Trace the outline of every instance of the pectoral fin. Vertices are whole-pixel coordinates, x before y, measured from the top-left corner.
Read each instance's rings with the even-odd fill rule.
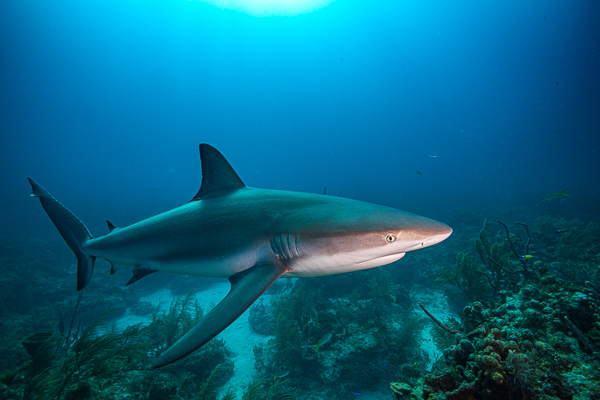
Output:
[[[222,331],[244,313],[247,308],[253,303],[284,273],[288,271],[288,267],[274,259],[274,262],[258,264],[249,269],[230,277],[231,287],[229,294],[206,316],[154,362],[152,367],[157,368],[167,365],[189,354],[206,343]]]

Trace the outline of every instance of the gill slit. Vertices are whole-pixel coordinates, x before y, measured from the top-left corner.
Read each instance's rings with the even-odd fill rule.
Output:
[[[287,260],[291,260],[292,259],[292,255],[290,250],[290,246],[289,239],[290,235],[288,233],[288,237],[287,240],[284,240],[283,235],[281,236],[282,244],[282,248],[283,246],[285,251],[284,255],[286,256]],[[284,247],[283,245],[284,243],[285,245]]]
[[[294,250],[296,254],[297,257],[301,257],[300,256],[298,249],[298,237],[299,236],[295,235],[294,240]]]

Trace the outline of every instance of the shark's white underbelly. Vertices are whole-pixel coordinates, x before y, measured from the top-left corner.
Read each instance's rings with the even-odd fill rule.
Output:
[[[406,253],[400,253],[387,256],[375,258],[371,260],[367,261],[347,255],[340,257],[322,256],[318,256],[302,259],[294,260],[290,266],[291,270],[285,273],[282,277],[294,278],[301,277],[314,277],[332,275],[374,268],[392,263],[403,257]]]

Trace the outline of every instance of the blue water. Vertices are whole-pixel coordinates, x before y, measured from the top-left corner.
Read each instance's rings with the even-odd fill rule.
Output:
[[[506,218],[512,230],[521,233],[516,218],[532,226],[537,216],[599,221],[600,186],[600,3],[596,0],[543,0],[498,2],[421,0],[337,0],[315,12],[285,17],[256,17],[237,10],[224,10],[203,2],[182,0],[134,1],[4,0],[0,4],[0,256],[10,298],[0,299],[11,313],[33,319],[33,303],[66,312],[64,292],[70,290],[75,298],[74,258],[37,201],[31,199],[26,177],[34,178],[83,220],[95,237],[107,233],[105,219],[123,227],[188,202],[197,192],[201,181],[198,143],[210,143],[222,152],[247,186],[322,193],[325,186],[330,194],[391,206],[447,222],[456,232],[445,244],[445,263],[451,265],[460,251],[472,243],[485,219]],[[2,254],[47,246],[61,261],[49,266],[37,254]],[[399,263],[410,273],[433,266],[426,262],[411,264],[410,254]],[[54,327],[57,322],[45,314],[27,329]],[[129,268],[123,268],[113,282],[120,290],[130,275]],[[569,196],[543,200],[546,195],[564,190]],[[145,280],[159,288],[163,283],[157,274]],[[108,280],[106,263],[95,274]],[[106,311],[103,303],[92,309],[90,315]],[[10,331],[12,340],[22,333]],[[71,287],[61,285],[68,277]]]
[[[105,217],[122,226],[187,202],[196,192],[201,181],[197,144],[210,143],[224,154],[248,186],[320,192],[327,186],[330,193],[389,205],[441,219],[454,208],[537,206],[546,194],[568,189],[570,204],[600,196],[599,142],[600,138],[600,29],[597,23],[600,7],[596,1],[464,2],[426,1],[336,1],[318,11],[294,17],[258,17],[193,1],[121,1],[84,2],[4,1],[0,6],[0,65],[2,153],[0,214],[14,230],[26,224],[51,228],[38,204],[28,199],[27,175],[37,180],[94,229],[104,230]]]

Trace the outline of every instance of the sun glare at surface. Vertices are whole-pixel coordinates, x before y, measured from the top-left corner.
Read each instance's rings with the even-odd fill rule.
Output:
[[[219,8],[224,9],[240,11],[251,15],[263,17],[268,16],[293,16],[312,12],[321,9],[336,0],[196,0],[198,1],[210,4]]]

